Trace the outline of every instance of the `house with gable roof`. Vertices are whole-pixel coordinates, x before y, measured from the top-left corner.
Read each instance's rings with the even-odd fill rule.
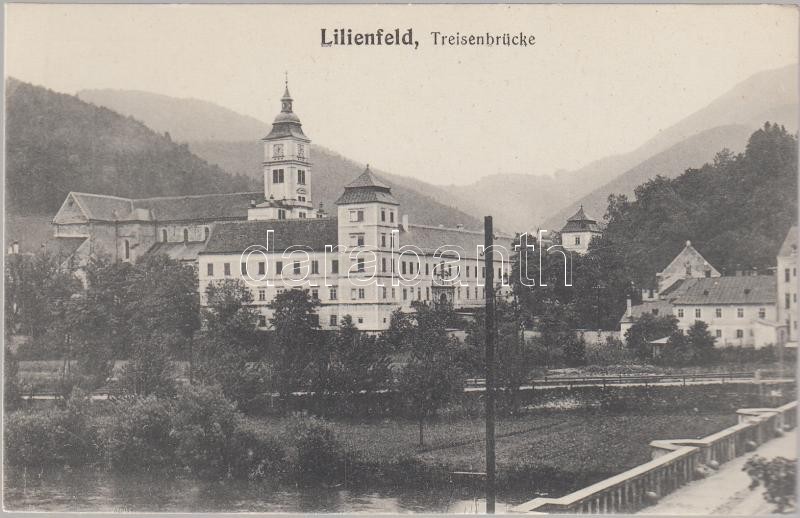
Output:
[[[677,318],[679,328],[686,331],[697,321],[703,321],[708,325],[709,331],[716,339],[716,347],[731,346],[760,347],[785,343],[786,337],[786,326],[780,322],[778,313],[776,276],[770,275],[747,275],[723,276],[687,241],[681,252],[660,272],[656,275],[658,288],[653,290],[643,290],[641,304],[632,305],[629,297],[626,312],[620,320],[620,333],[623,339],[627,330],[645,313],[657,316],[673,315]]]

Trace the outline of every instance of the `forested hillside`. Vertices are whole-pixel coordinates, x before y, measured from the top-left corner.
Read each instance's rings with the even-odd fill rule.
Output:
[[[173,142],[168,135],[158,134],[136,120],[82,101],[73,97],[9,78],[7,82],[6,169],[7,211],[18,214],[54,214],[70,191],[84,191],[130,197],[246,191],[255,187],[250,178],[230,175],[192,154],[186,145]]]
[[[731,274],[738,269],[763,269],[775,265],[775,256],[791,225],[795,224],[798,207],[797,139],[781,126],[767,123],[750,136],[745,152],[735,155],[726,150],[719,151],[713,162],[696,169],[690,169],[674,179],[657,177],[636,188],[634,201],[623,195],[610,196],[607,214],[608,223],[604,238],[598,245],[613,248],[624,262],[637,284],[652,282],[654,274],[668,264],[688,240],[719,270]]]

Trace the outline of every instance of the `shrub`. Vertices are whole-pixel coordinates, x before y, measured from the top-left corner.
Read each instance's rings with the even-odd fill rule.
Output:
[[[614,365],[627,364],[634,361],[633,353],[619,340],[609,336],[604,343],[586,344],[586,365]]]
[[[171,435],[173,406],[172,402],[151,397],[125,401],[113,409],[113,415],[104,433],[104,446],[110,467],[123,471],[150,471],[163,470],[174,466],[176,441]]]
[[[286,451],[276,438],[268,436],[259,435],[256,431],[239,426],[235,431],[231,439],[230,473],[232,477],[241,479],[258,480],[272,478],[280,478],[286,475]]]
[[[314,417],[298,416],[289,428],[290,435],[293,439],[293,445],[295,452],[295,474],[301,482],[323,482],[335,480],[343,459],[343,453],[342,448],[334,433],[323,420]]]
[[[70,465],[75,466],[96,463],[101,459],[101,442],[98,427],[89,414],[89,403],[82,395],[76,394],[69,402],[65,410],[51,410],[19,411],[6,416],[5,431],[6,458],[10,464],[37,467]]]
[[[221,478],[229,474],[229,459],[231,455],[231,438],[241,418],[234,404],[225,398],[219,386],[193,385],[181,388],[176,402],[171,437],[176,443],[176,457],[178,464],[200,478]]]
[[[783,457],[777,457],[769,461],[759,456],[755,456],[748,460],[742,469],[748,473],[752,481],[749,489],[753,489],[763,483],[765,488],[764,499],[768,502],[776,504],[777,511],[781,512],[796,505],[795,485],[796,479],[796,461],[787,459]]]

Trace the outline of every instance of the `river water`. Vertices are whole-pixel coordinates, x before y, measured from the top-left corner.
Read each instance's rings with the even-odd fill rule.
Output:
[[[341,487],[331,488],[314,487],[306,488],[258,482],[234,481],[210,482],[187,479],[165,479],[163,475],[119,475],[88,468],[33,473],[23,469],[7,468],[5,473],[4,504],[8,511],[139,512],[306,512],[330,513],[343,512],[396,513],[425,512],[467,514],[484,513],[485,505],[481,489],[464,487],[358,489]],[[517,504],[536,496],[536,494],[501,495],[496,510],[500,513]]]

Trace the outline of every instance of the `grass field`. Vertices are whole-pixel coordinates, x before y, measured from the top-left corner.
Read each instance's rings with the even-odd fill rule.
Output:
[[[551,482],[550,490],[571,490],[626,470],[650,459],[649,442],[656,439],[697,438],[713,433],[736,423],[736,416],[729,413],[638,415],[618,415],[583,412],[559,412],[548,414],[535,414],[514,418],[499,418],[496,427],[496,457],[499,477],[504,478],[511,484],[533,481],[546,485]],[[432,467],[439,466],[451,472],[483,472],[485,467],[484,446],[484,421],[480,419],[460,419],[440,420],[425,425],[425,447],[418,447],[418,427],[415,421],[395,419],[373,420],[333,420],[331,424],[348,453],[356,460],[372,466],[390,465],[409,457]],[[250,423],[254,428],[279,434],[288,433],[289,418],[251,418]]]

